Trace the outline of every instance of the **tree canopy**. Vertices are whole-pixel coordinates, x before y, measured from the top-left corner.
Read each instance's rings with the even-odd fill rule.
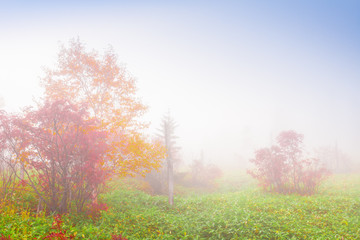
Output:
[[[142,130],[148,125],[140,120],[147,107],[136,97],[136,81],[128,72],[125,68],[118,63],[118,58],[111,47],[102,55],[95,51],[87,51],[82,43],[77,39],[70,40],[69,47],[63,46],[59,53],[56,65],[53,69],[47,69],[45,77],[41,80],[45,90],[45,99],[51,101],[62,99],[68,99],[75,104],[87,104],[89,108],[91,115],[98,120],[98,127],[108,132],[107,138],[110,148],[107,153],[108,167],[111,167],[116,173],[124,176],[129,174],[140,173],[144,174],[152,169],[160,167],[160,161],[165,155],[165,151],[161,143],[155,141],[151,141],[142,134]]]

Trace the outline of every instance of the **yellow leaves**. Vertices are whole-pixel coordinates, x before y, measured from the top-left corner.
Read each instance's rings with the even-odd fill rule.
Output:
[[[26,163],[28,158],[30,155],[30,153],[26,151],[22,151],[19,156],[20,161],[24,163]]]
[[[72,40],[68,48],[63,48],[60,52],[58,62],[58,67],[53,71],[47,71],[46,77],[42,79],[45,90],[46,99],[54,100],[55,99],[68,99],[74,103],[81,104],[85,103],[89,104],[95,114],[108,121],[123,121],[125,115],[132,116],[126,122],[129,124],[133,118],[141,116],[146,107],[137,100],[136,95],[136,88],[134,79],[128,74],[126,70],[117,64],[116,54],[111,51],[105,53],[103,58],[96,52],[87,52],[82,45],[79,40]]]
[[[26,220],[30,218],[30,212],[26,210],[22,210],[24,211],[21,211],[21,218],[24,220]]]
[[[346,220],[342,220],[341,224],[346,225],[348,225],[348,222]]]
[[[160,144],[156,142],[152,142],[148,141],[142,137],[138,134],[133,134],[131,135],[123,133],[120,137],[114,138],[111,149],[107,155],[107,159],[112,162],[114,166],[113,171],[122,176],[131,175],[135,173],[139,173],[144,175],[152,169],[160,168],[161,161],[165,156],[165,148]]]
[[[101,164],[101,166],[111,169],[120,176],[124,176],[139,172],[144,174],[152,169],[160,168],[160,160],[165,157],[165,149],[158,143],[150,141],[140,134],[140,130],[145,128],[147,125],[139,120],[145,111],[147,107],[140,102],[136,96],[136,83],[133,77],[121,66],[118,63],[117,55],[111,50],[107,51],[102,55],[95,51],[86,51],[83,44],[78,40],[71,40],[68,47],[63,47],[60,51],[56,69],[46,71],[46,76],[42,79],[42,83],[45,88],[45,100],[52,101],[62,99],[68,99],[71,103],[82,106],[85,103],[89,108],[90,118],[96,118],[97,122],[94,127],[107,133],[107,143],[111,146],[107,153],[106,158]],[[80,129],[85,133],[94,129],[91,127]]]
[[[49,129],[44,130],[49,134],[53,136],[57,135],[56,134],[56,132],[49,128]]]

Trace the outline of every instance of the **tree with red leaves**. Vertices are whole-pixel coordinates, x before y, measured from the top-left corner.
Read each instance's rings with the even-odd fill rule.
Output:
[[[102,54],[94,50],[88,51],[83,43],[78,39],[72,39],[67,46],[63,46],[60,51],[56,63],[54,67],[46,70],[45,75],[41,82],[44,88],[44,98],[48,101],[54,101],[64,99],[69,99],[74,104],[78,105],[87,104],[91,116],[98,119],[97,126],[108,132],[106,140],[110,146],[106,156],[107,166],[119,176],[125,176],[139,174],[144,174],[160,167],[161,161],[165,156],[165,150],[162,144],[158,141],[151,141],[147,136],[143,134],[143,130],[149,125],[141,120],[141,119],[147,107],[143,105],[137,96],[137,89],[135,80],[124,67],[119,64],[117,55],[111,48]]]
[[[103,156],[107,151],[106,133],[97,129],[95,120],[90,118],[86,106],[73,105],[66,100],[59,100],[51,103],[47,102],[36,110],[28,109],[23,116],[12,116],[4,117],[0,123],[1,134],[4,139],[2,145],[10,157],[9,161],[23,163],[26,180],[49,212],[65,213],[70,210],[71,202],[75,203],[76,211],[81,212],[86,202],[90,201],[93,193],[105,180],[106,174],[102,166]],[[16,169],[12,170],[17,174]]]
[[[311,194],[315,193],[322,179],[327,175],[328,171],[320,164],[319,160],[312,158],[305,158],[303,152],[303,135],[299,134],[294,131],[285,131],[280,133],[276,140],[277,140],[277,144],[269,148],[264,148],[260,149],[255,152],[255,158],[249,160],[255,165],[255,169],[248,171],[250,175],[259,180],[260,184],[265,190],[287,194],[288,193]]]

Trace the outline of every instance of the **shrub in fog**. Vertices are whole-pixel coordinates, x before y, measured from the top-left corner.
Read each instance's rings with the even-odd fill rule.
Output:
[[[273,192],[284,193],[282,194],[296,193],[306,195],[310,195],[316,192],[320,183],[328,173],[328,170],[322,165],[318,159],[305,157],[304,155],[303,142],[303,135],[295,132],[296,131],[285,131],[280,133],[276,139],[277,143],[269,148],[263,148],[255,151],[255,157],[250,160],[254,165],[254,169],[248,171],[249,174],[258,180],[263,189]]]

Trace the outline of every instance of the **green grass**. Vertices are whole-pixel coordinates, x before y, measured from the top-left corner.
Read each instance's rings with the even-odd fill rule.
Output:
[[[317,194],[312,196],[284,195],[265,193],[254,187],[247,187],[241,190],[224,193],[203,194],[199,196],[175,197],[175,207],[168,206],[166,197],[152,196],[136,190],[129,190],[126,185],[118,183],[116,189],[104,195],[103,199],[110,207],[109,211],[103,213],[101,218],[97,221],[85,220],[79,217],[64,217],[65,228],[68,232],[76,233],[76,239],[110,239],[110,234],[122,234],[130,240],[135,239],[360,239],[360,176],[345,177],[341,176],[331,176]],[[52,216],[30,217],[2,210],[7,214],[0,214],[0,233],[11,236],[15,239],[29,239],[42,236],[51,228]]]

